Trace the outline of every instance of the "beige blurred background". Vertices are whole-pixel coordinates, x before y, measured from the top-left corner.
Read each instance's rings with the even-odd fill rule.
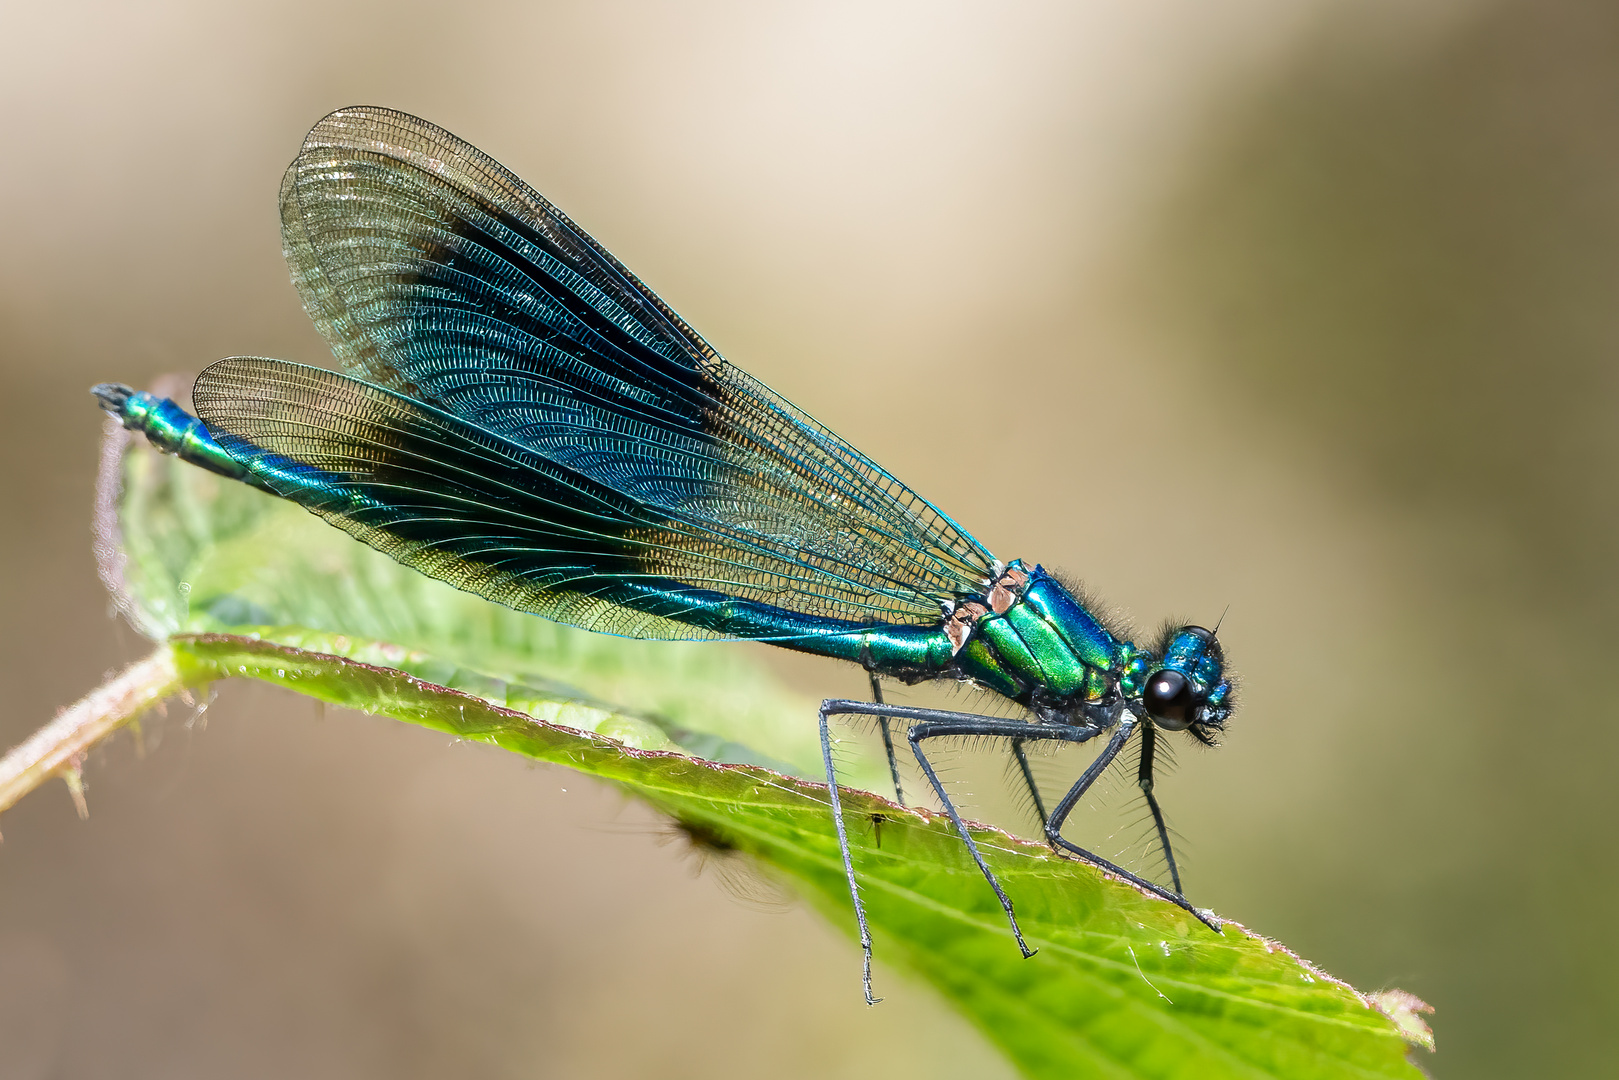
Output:
[[[306,128],[330,108],[385,103],[431,118],[497,156],[543,190],[650,282],[728,355],[818,415],[973,529],[994,550],[1079,575],[1146,627],[1167,615],[1215,619],[1244,682],[1242,709],[1219,754],[1188,753],[1161,790],[1186,843],[1187,889],[1366,989],[1399,985],[1438,1005],[1436,1077],[1605,1076],[1616,1055],[1613,893],[1619,749],[1619,10],[1574,0],[1416,5],[1244,0],[1222,4],[161,4],[0,5],[0,744],[10,744],[144,644],[109,618],[88,547],[98,422],[88,385],[104,378],[141,383],[233,352],[320,361],[324,348],[302,314],[278,254],[275,185]],[[7,1077],[1006,1075],[1005,1065],[926,988],[887,970],[879,1010],[858,1004],[854,946],[805,910],[744,905],[699,876],[657,821],[583,778],[263,689],[227,686],[203,726],[178,709],[143,760],[126,738],[92,761],[89,820],[77,820],[59,784],[26,799],[0,825],[0,1069]],[[855,673],[758,650],[808,694],[859,692]]]

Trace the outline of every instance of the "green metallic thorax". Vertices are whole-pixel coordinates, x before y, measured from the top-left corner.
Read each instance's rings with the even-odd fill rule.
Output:
[[[951,677],[974,682],[1040,712],[1056,714],[1084,705],[1107,703],[1119,695],[1138,696],[1149,660],[1130,643],[1114,636],[1072,593],[1038,566],[1030,569],[1015,561],[980,597],[962,597],[938,628],[887,627],[864,631],[852,656],[843,648],[836,650],[878,674],[912,682]]]

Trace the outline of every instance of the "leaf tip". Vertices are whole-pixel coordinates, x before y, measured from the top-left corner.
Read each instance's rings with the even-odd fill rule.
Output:
[[[1395,988],[1392,988],[1363,995],[1368,1004],[1390,1019],[1405,1039],[1412,1044],[1431,1051],[1435,1049],[1435,1039],[1431,1028],[1423,1017],[1434,1013],[1434,1007],[1411,993]]]

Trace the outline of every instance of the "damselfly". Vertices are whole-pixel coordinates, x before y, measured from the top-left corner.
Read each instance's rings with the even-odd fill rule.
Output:
[[[1186,902],[1152,783],[1156,741],[1167,730],[1211,744],[1234,707],[1216,634],[1196,626],[1171,627],[1149,648],[1126,641],[1040,565],[999,561],[954,521],[771,389],[728,362],[609,253],[520,179],[465,141],[405,113],[361,106],[333,113],[313,128],[281,185],[284,248],[305,306],[349,375],[265,358],[227,358],[204,370],[193,388],[197,418],[172,402],[110,383],[94,388],[103,407],[165,451],[293,501],[408,566],[499,603],[577,627],[643,639],[741,638],[855,662],[870,674],[873,701],[825,700],[818,719],[828,790],[864,954],[864,991],[871,998],[871,938],[848,846],[827,724],[836,715],[876,717],[900,798],[893,744],[896,721],[933,792],[1003,907],[1019,949],[1031,956],[1008,897],[979,852],[924,747],[951,735],[1004,738],[1040,807],[1024,747],[1106,738],[1104,749],[1043,819],[1048,842],[1181,906],[1218,931],[1218,923]],[[1134,875],[1062,836],[1069,813],[1134,735],[1140,739],[1140,780],[1174,891]],[[884,703],[883,680],[960,680],[999,694],[1024,709],[1022,720]]]

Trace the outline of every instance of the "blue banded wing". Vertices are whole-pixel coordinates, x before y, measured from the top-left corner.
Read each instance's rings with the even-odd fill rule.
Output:
[[[825,619],[792,619],[777,608],[737,599],[731,591],[712,587],[732,575],[726,538],[706,529],[695,534],[664,513],[531,450],[424,402],[327,370],[270,359],[238,357],[217,362],[197,377],[193,399],[223,447],[267,486],[410,567],[508,606],[575,625],[635,637],[709,637],[729,634],[779,640],[849,632],[851,624]],[[676,581],[655,570],[659,551],[701,548],[691,581]]]
[[[329,478],[396,470],[400,453],[448,466],[432,443],[457,420],[450,458],[466,466],[464,439],[535,469],[560,486],[523,513],[537,522],[605,500],[619,508],[567,533],[594,537],[586,559],[563,543],[530,545],[520,577],[543,586],[543,596],[513,603],[509,575],[498,588],[476,574],[455,576],[447,559],[469,559],[484,491],[459,506],[470,515],[458,540],[411,535],[409,477],[364,483],[365,494],[321,501],[319,512],[397,557],[482,594],[564,622],[639,636],[705,636],[704,621],[688,613],[635,620],[611,615],[614,590],[627,581],[670,583],[846,624],[937,624],[940,601],[980,592],[992,558],[972,537],[870,460],[719,355],[617,261],[522,181],[473,147],[413,116],[358,107],[333,114],[314,128],[282,184],[283,233],[287,254],[307,308],[350,373],[391,393],[383,398],[351,381],[315,387],[308,372],[291,381],[286,366],[236,360],[210,370],[196,397],[200,414],[233,453],[310,466]],[[402,441],[396,425],[414,399],[423,425]],[[368,431],[339,448],[351,427]],[[360,409],[346,424],[340,408]]]

